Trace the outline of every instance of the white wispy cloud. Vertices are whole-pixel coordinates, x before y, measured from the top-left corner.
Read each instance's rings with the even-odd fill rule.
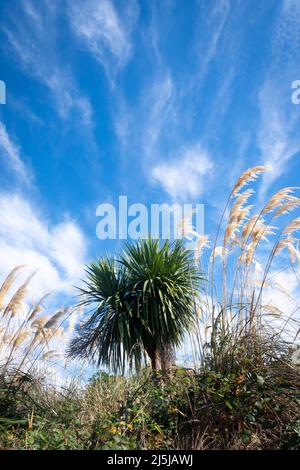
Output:
[[[21,157],[21,153],[20,149],[16,143],[10,137],[4,124],[0,122],[0,156],[2,161],[3,166],[7,166],[11,169],[18,180],[27,184],[32,180],[32,176],[30,172],[23,162]]]
[[[164,130],[164,126],[168,126],[169,123],[175,119],[175,111],[174,107],[176,96],[176,88],[170,72],[166,72],[156,79],[146,95],[147,96],[143,104],[143,106],[146,111],[145,132],[144,134],[145,140],[144,144],[146,149],[151,150],[158,140],[161,134]]]
[[[162,64],[151,79],[145,83],[136,108],[129,108],[125,100],[120,100],[119,112],[115,115],[115,125],[124,155],[132,154],[138,155],[142,169],[148,182],[159,185],[174,199],[184,200],[189,197],[197,197],[204,191],[203,178],[209,176],[213,167],[212,158],[202,147],[199,143],[188,145],[182,131],[182,118],[184,114],[184,105],[171,72]],[[165,151],[168,147],[168,155],[172,154],[173,148],[175,157],[166,159]],[[184,149],[178,154],[178,147]]]
[[[82,124],[90,127],[92,120],[92,107],[89,100],[80,90],[69,68],[65,63],[65,59],[60,57],[60,52],[57,46],[59,34],[57,20],[59,11],[57,2],[43,2],[39,3],[28,0],[22,0],[14,12],[7,16],[6,21],[1,23],[0,27],[7,37],[7,45],[10,55],[19,65],[26,74],[33,77],[46,86],[50,93],[53,105],[61,117],[67,119],[74,113]]]
[[[265,182],[269,185],[284,172],[285,165],[299,149],[299,144],[293,136],[293,132],[294,124],[288,109],[289,105],[288,100],[286,103],[280,102],[280,97],[275,94],[277,88],[275,83],[267,80],[259,95],[260,123],[258,134],[258,143],[264,163],[271,166],[272,170],[265,175]],[[287,95],[286,100],[290,99]]]
[[[298,0],[282,0],[281,7],[278,12],[277,20],[275,24],[272,45],[274,57],[275,60],[282,59],[286,62],[289,61],[294,63],[297,62],[295,58],[300,53],[300,4]]]
[[[168,162],[159,164],[154,167],[151,172],[152,179],[155,183],[159,183],[168,194],[174,199],[183,200],[189,197],[198,197],[204,192],[207,179],[213,168],[212,160],[208,153],[202,148],[200,144],[195,145],[195,146],[188,148],[183,151],[174,159]]]
[[[125,10],[120,14],[112,1],[108,0],[96,1],[98,0],[87,0],[75,1],[73,0],[69,2],[69,15],[71,26],[73,31],[82,43],[104,67],[108,75],[111,76],[117,71],[126,65],[132,54],[133,47],[130,36],[138,15],[138,7],[135,0],[128,2]]]
[[[200,9],[199,17],[201,21],[198,30],[198,39],[196,42],[197,54],[200,59],[201,68],[200,69],[200,76],[198,80],[203,78],[207,72],[210,63],[213,59],[218,51],[218,46],[221,39],[228,16],[230,12],[230,2],[227,0],[221,0],[214,3],[212,9],[210,4],[204,3],[205,9],[208,7],[210,11],[205,11],[205,15]],[[205,41],[203,40],[202,33],[203,29],[207,31],[207,36]],[[202,22],[202,21],[204,21],[204,28]]]
[[[35,300],[47,292],[65,295],[72,293],[74,284],[78,284],[83,272],[83,268],[85,260],[87,243],[85,237],[77,223],[64,217],[58,224],[50,224],[45,215],[41,213],[24,197],[16,193],[0,193],[0,249],[1,255],[0,278],[3,279],[14,266],[26,264],[32,271],[38,270],[38,274],[33,279],[31,283],[31,293]]]
[[[292,0],[285,0],[278,12],[274,25],[272,39],[272,54],[270,58],[270,67],[258,95],[258,99],[260,118],[257,134],[257,142],[261,153],[261,157],[264,163],[272,166],[272,171],[264,174],[264,193],[268,190],[274,180],[284,174],[287,164],[300,152],[300,145],[298,136],[300,120],[299,107],[293,104],[291,100],[292,91],[291,86],[292,82],[298,78],[299,72],[294,54],[300,47],[300,24],[299,15],[295,14],[300,10],[299,3]],[[285,64],[285,69],[282,68],[282,60]]]
[[[176,101],[177,91],[171,73],[167,70],[158,68],[150,79],[148,77],[142,87],[135,104],[129,104],[124,94],[120,93],[116,96],[117,100],[117,107],[113,114],[114,125],[120,146],[120,152],[122,159],[122,164],[124,164],[124,157],[126,154],[126,163],[130,157],[137,158],[147,177],[149,173],[148,171],[149,163],[156,159],[157,160],[161,154],[161,146],[165,137],[174,133],[174,125],[177,119]]]

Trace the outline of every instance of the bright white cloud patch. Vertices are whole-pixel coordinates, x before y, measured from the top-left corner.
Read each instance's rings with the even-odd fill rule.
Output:
[[[204,190],[204,180],[210,173],[213,167],[212,161],[207,153],[198,145],[182,152],[179,157],[167,163],[163,163],[156,166],[152,169],[151,175],[154,182],[159,183],[168,194],[173,198],[182,200],[187,198],[200,196]]]
[[[78,284],[81,277],[86,255],[86,243],[83,233],[74,221],[64,220],[56,225],[52,226],[32,207],[28,201],[16,194],[0,194],[0,250],[1,254],[0,279],[4,278],[13,267],[25,263],[32,271],[39,270],[30,285],[32,294],[36,300],[48,291],[54,294],[72,294],[74,284]]]

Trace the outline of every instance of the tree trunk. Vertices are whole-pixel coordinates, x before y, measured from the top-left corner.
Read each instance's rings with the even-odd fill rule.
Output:
[[[153,371],[157,371],[160,370],[161,366],[160,361],[160,355],[158,350],[156,349],[152,350],[150,350],[146,351],[150,359],[151,363],[151,367]]]
[[[158,348],[146,351],[150,359],[151,363],[151,367],[153,371],[159,371],[161,370],[166,372],[170,370],[171,366],[175,363],[175,353],[173,348],[169,345],[165,345]]]
[[[172,346],[168,345],[163,345],[165,346],[161,346],[160,350],[161,364],[161,368],[164,372],[168,372],[173,364],[175,363],[175,352]]]

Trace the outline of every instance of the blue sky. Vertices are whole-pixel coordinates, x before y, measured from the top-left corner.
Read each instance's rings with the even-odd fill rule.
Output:
[[[285,185],[299,185],[300,129],[300,105],[292,104],[292,82],[300,78],[300,0],[214,0],[110,1],[106,0],[0,0],[0,79],[6,82],[6,105],[0,105],[0,272],[1,278],[16,264],[25,263],[40,270],[35,283],[35,292],[43,293],[50,290],[56,294],[72,294],[74,285],[82,275],[82,265],[97,256],[120,249],[120,242],[99,241],[96,236],[96,207],[103,202],[117,204],[119,195],[127,195],[129,203],[196,202],[205,204],[205,232],[213,233],[222,206],[237,176],[248,167],[259,164],[271,164],[273,169],[264,176],[264,196]]]

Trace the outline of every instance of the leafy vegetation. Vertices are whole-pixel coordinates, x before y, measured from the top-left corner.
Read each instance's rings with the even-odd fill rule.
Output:
[[[297,295],[299,282],[298,263],[300,259],[296,234],[300,229],[300,218],[289,219],[291,212],[300,206],[300,199],[294,195],[296,188],[284,188],[276,193],[252,216],[253,206],[246,203],[255,194],[253,188],[243,191],[244,186],[254,181],[267,168],[259,166],[246,170],[237,181],[228,199],[211,251],[206,255],[209,244],[208,236],[198,236],[194,260],[185,249],[182,241],[171,244],[148,240],[126,246],[125,254],[117,260],[103,259],[89,266],[86,286],[82,289],[79,306],[70,310],[62,310],[47,317],[41,311],[44,300],[24,311],[22,305],[29,279],[10,297],[9,293],[21,268],[16,268],[5,280],[0,290],[0,447],[6,449],[300,449],[300,419],[299,302],[281,281],[283,273],[287,274],[289,283],[294,275]],[[40,365],[55,365],[51,361],[63,345],[68,346],[66,334],[76,309],[83,308],[87,319],[79,325],[69,347],[69,355],[105,365],[106,369],[95,374],[85,386],[75,383],[54,388]],[[170,364],[170,352],[183,341],[188,344],[193,356],[191,369]],[[190,220],[184,219],[181,228],[185,237],[192,229]],[[206,273],[207,281],[203,281],[202,272]],[[275,301],[280,293],[280,305]]]
[[[288,373],[285,367],[279,366],[280,372],[275,365],[272,369],[242,371],[238,374],[205,370],[197,371],[174,368],[168,377],[164,377],[163,385],[154,384],[149,370],[145,369],[139,377],[109,376],[101,373],[84,388],[79,391],[74,388],[63,392],[53,390],[47,397],[47,407],[41,397],[37,398],[32,387],[22,391],[18,398],[14,397],[15,403],[24,404],[17,410],[10,407],[7,421],[1,419],[0,448],[27,449],[230,449],[300,449],[299,418],[299,383],[297,375]],[[5,409],[8,399],[1,396],[1,410]]]

